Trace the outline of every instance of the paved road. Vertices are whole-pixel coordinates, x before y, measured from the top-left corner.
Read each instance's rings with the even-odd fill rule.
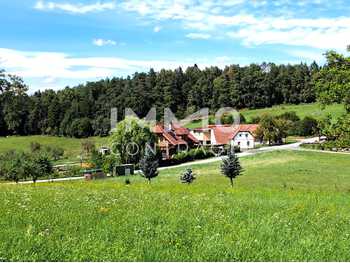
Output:
[[[280,150],[300,150],[307,151],[324,152],[326,151],[322,151],[305,149],[300,148],[300,145],[304,143],[313,143],[318,141],[318,137],[314,137],[316,138],[312,138],[304,139],[298,142],[284,145],[276,146],[269,146],[263,147],[256,149],[251,150],[241,153],[236,154],[240,157],[242,157],[254,155],[260,153],[275,151]],[[173,169],[181,167],[194,165],[211,163],[219,161],[223,158],[221,157],[217,157],[213,158],[185,163],[179,165],[164,167],[159,168],[159,170],[164,170]],[[68,181],[77,180],[81,180],[85,178],[83,177],[71,177],[69,178],[64,178],[48,180],[38,180],[37,183],[54,182]],[[29,181],[25,181],[27,182],[19,182],[22,184],[30,184],[33,182]],[[329,152],[332,153],[338,153],[336,152]]]

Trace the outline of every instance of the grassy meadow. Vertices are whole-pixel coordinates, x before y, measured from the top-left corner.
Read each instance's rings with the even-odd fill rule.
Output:
[[[343,104],[337,104],[329,105],[323,108],[322,108],[320,104],[316,103],[310,103],[312,104],[288,105],[282,105],[274,106],[270,108],[256,109],[252,110],[246,109],[240,111],[246,119],[247,121],[251,121],[255,117],[260,116],[266,113],[276,116],[282,114],[286,112],[295,111],[300,118],[304,118],[306,116],[310,116],[319,119],[326,117],[329,113],[332,117],[336,118],[342,115],[345,111]],[[196,128],[201,126],[201,121],[195,121],[185,126],[188,128]],[[210,121],[214,123],[215,121],[212,116]]]
[[[219,174],[219,163],[196,165],[192,167],[198,178],[191,186],[179,183],[179,177],[184,168],[163,170],[150,186],[140,176],[130,177],[131,185],[125,185],[124,178],[115,178],[102,181],[49,183],[33,185],[0,185],[0,261],[199,261],[293,261],[350,261],[350,155],[295,151],[279,151],[241,158],[245,173],[235,181],[234,189],[230,187],[229,180]]]
[[[81,153],[81,142],[85,139],[79,139],[66,137],[44,136],[39,135],[37,136],[20,136],[0,137],[0,154],[10,150],[29,151],[31,142],[37,142],[45,146],[54,146],[63,148],[65,152],[65,159],[62,161],[78,161]],[[96,145],[101,146],[108,144],[108,137],[90,137],[91,140],[95,141]]]

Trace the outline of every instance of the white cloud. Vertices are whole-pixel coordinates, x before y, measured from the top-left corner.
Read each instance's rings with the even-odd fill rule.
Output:
[[[160,26],[155,26],[153,29],[154,32],[157,33],[161,31],[162,27]]]
[[[98,1],[92,4],[72,3],[67,3],[47,2],[43,0],[38,0],[35,5],[34,8],[40,10],[58,10],[75,14],[85,14],[91,12],[97,12],[101,11],[112,10],[116,8],[116,5],[114,1],[106,2],[104,2]]]
[[[184,61],[170,60],[134,60],[117,57],[74,57],[64,53],[54,52],[29,52],[10,49],[0,48],[0,68],[4,68],[9,72],[27,78],[41,78],[43,83],[52,83],[58,79],[93,79],[121,75],[126,72],[130,75],[136,71],[143,71],[152,68],[159,70],[163,68],[170,69],[174,69],[180,66],[185,68],[196,63],[204,67],[214,65],[225,67],[225,59],[221,58],[207,59],[189,59]]]
[[[293,46],[303,46],[321,49],[331,49],[344,50],[349,41],[350,29],[350,18],[326,19],[294,19],[270,18],[261,20],[260,23],[249,25],[235,31],[228,32],[227,35],[235,39],[241,39],[245,45],[249,46],[253,45],[274,44],[281,44]]]
[[[115,41],[111,40],[106,40],[99,38],[98,39],[94,39],[93,42],[93,44],[100,47],[108,45],[113,45],[114,47],[117,43]]]
[[[194,39],[204,39],[206,40],[212,37],[211,36],[210,34],[202,33],[190,33],[186,35],[187,38]]]
[[[326,7],[330,8],[329,1],[323,0],[280,0],[270,3],[264,0],[259,1],[235,0],[231,1],[219,0],[196,1],[194,0],[162,0],[157,1],[151,0],[125,0],[118,5],[123,10],[139,14],[142,18],[156,21],[167,20],[180,21],[184,29],[201,31],[204,37],[200,37],[199,33],[195,33],[194,38],[198,34],[198,38],[205,39],[210,35],[222,36],[229,37],[239,40],[246,45],[255,45],[278,44],[297,46],[302,46],[325,49],[338,49],[343,50],[346,45],[349,41],[348,35],[350,35],[350,17],[346,16],[342,17],[321,17],[316,19],[312,18],[298,18],[299,14],[295,10],[299,9],[304,10],[315,10],[315,4],[321,9]],[[262,15],[258,10],[262,8],[270,8]],[[186,37],[191,37],[193,33],[189,33]],[[283,7],[288,6],[288,9]]]

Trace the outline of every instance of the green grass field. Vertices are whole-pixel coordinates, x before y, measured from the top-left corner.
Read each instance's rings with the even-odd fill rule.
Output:
[[[43,136],[12,136],[8,137],[0,137],[0,154],[10,150],[29,151],[31,142],[37,142],[45,146],[55,146],[63,148],[65,152],[65,159],[62,161],[78,161],[80,157],[78,157],[81,153],[81,143],[84,139],[78,139],[65,137]],[[108,137],[101,138],[103,137],[92,137],[91,140],[95,141],[96,145],[100,146],[108,144]]]
[[[198,178],[191,186],[179,183],[179,177],[184,168],[165,170],[149,185],[139,176],[131,177],[131,186],[125,186],[123,178],[91,182],[73,182],[30,185],[0,185],[0,261],[184,261],[293,261],[350,261],[350,155],[308,152],[286,152],[266,153],[241,159],[245,173],[235,181],[235,187],[231,188],[228,180],[219,174],[219,163],[192,166]]]
[[[320,104],[316,103],[311,104],[289,105],[281,105],[268,108],[252,110],[242,110],[241,112],[247,121],[251,121],[255,117],[260,116],[266,113],[274,115],[279,115],[283,113],[291,111],[295,111],[300,118],[304,118],[305,116],[309,116],[313,117],[317,119],[321,119],[329,114],[335,118],[341,116],[345,111],[344,106],[340,104],[335,104],[327,106],[323,109]],[[188,128],[196,128],[201,126],[201,121],[195,121],[185,126]],[[211,118],[213,123],[216,122]]]

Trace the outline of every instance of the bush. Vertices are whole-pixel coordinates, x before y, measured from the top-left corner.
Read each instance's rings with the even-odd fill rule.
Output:
[[[103,156],[103,160],[102,169],[105,174],[112,173],[114,167],[120,164],[121,164],[120,159],[118,155],[110,154],[111,155],[107,155]]]
[[[212,148],[207,148],[199,147],[201,148],[193,149],[186,151],[180,152],[174,155],[173,154],[172,161],[173,163],[177,164],[186,162],[191,161],[204,159],[212,157],[216,156],[215,155],[211,149]]]
[[[71,123],[70,128],[70,134],[72,137],[79,138],[86,138],[92,135],[93,135],[93,131],[90,119],[88,118],[82,118],[80,119],[76,119]]]
[[[64,153],[64,149],[56,146],[46,146],[44,149],[44,151],[48,154],[51,159],[55,161],[59,160],[63,157]]]
[[[225,176],[230,179],[231,185],[233,188],[233,181],[236,177],[240,175],[242,171],[242,166],[241,168],[240,162],[238,158],[235,154],[234,151],[229,151],[228,156],[223,159],[221,166],[221,173]]]
[[[293,122],[297,122],[301,120],[300,119],[298,115],[297,115],[295,111],[289,111],[291,112],[286,112],[276,117],[279,118]]]
[[[40,143],[36,142],[31,142],[30,145],[30,149],[32,153],[40,151],[42,147]]]
[[[196,178],[191,168],[188,168],[183,174],[180,178],[181,182],[184,183],[191,184]]]
[[[297,123],[297,133],[296,135],[304,136],[308,136],[315,135],[319,134],[318,127],[318,121],[312,117],[306,116],[305,118]]]
[[[44,152],[40,152],[33,154],[26,154],[21,152],[11,151],[0,157],[0,174],[4,179],[9,180],[15,181],[16,183],[29,177],[35,182],[38,178],[43,177],[49,176],[53,174],[53,167],[49,157]]]

